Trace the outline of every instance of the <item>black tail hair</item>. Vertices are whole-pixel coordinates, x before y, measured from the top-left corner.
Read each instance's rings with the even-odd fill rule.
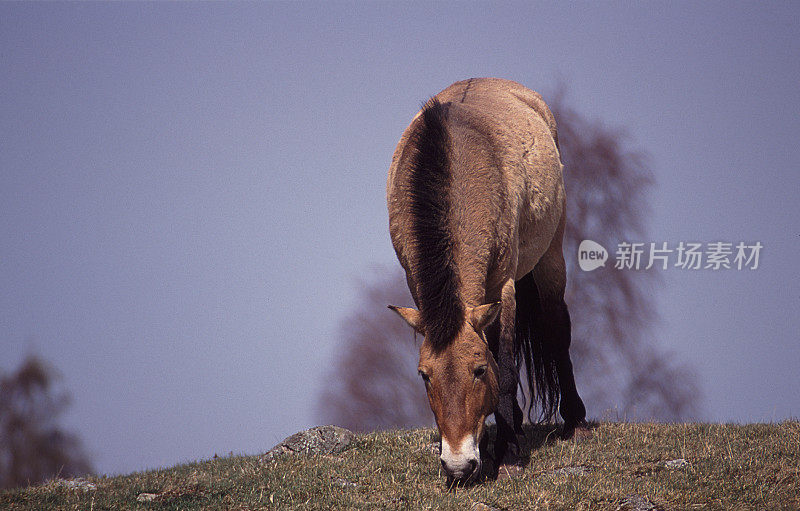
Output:
[[[544,320],[537,287],[531,272],[515,283],[516,314],[515,321],[515,355],[518,372],[522,371],[524,363],[525,380],[520,380],[520,385],[523,389],[526,382],[528,394],[532,402],[528,413],[530,419],[533,408],[538,406],[539,410],[538,420],[547,422],[552,420],[559,405],[560,391],[556,368],[554,348],[545,341]]]

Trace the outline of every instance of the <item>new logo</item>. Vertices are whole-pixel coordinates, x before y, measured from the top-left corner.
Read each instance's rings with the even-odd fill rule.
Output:
[[[581,242],[578,249],[578,260],[580,268],[584,271],[592,271],[599,267],[604,266],[608,258],[608,253],[604,247],[598,243],[588,239]]]

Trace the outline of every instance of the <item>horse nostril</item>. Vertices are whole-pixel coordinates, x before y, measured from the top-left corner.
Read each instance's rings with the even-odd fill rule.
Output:
[[[459,478],[471,478],[475,473],[479,464],[478,460],[473,458],[466,461],[466,465],[462,465],[458,468],[454,469],[451,468],[444,459],[440,458],[441,465],[445,472],[449,476]]]

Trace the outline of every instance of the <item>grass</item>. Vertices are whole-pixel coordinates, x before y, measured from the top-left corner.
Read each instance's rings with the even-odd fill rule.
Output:
[[[531,448],[530,459],[523,476],[499,481],[485,481],[467,488],[447,489],[431,444],[436,439],[434,430],[378,432],[359,436],[348,449],[339,455],[285,456],[266,463],[258,456],[220,458],[168,468],[116,477],[88,477],[95,489],[70,488],[59,482],[0,492],[0,509],[18,510],[39,509],[89,510],[294,509],[469,509],[477,503],[503,509],[800,509],[800,422],[790,421],[777,424],[732,425],[600,423],[591,438],[579,442],[559,441],[554,427],[534,426],[527,431]],[[665,462],[685,459],[672,469]],[[647,505],[636,508],[634,496]],[[149,494],[150,501],[139,501],[142,494]]]

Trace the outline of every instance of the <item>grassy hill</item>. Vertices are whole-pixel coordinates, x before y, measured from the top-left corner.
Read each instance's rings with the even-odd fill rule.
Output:
[[[602,423],[595,430],[592,438],[578,442],[554,440],[558,432],[551,426],[529,427],[530,459],[523,475],[512,479],[482,482],[467,488],[446,489],[435,451],[435,431],[427,430],[379,432],[359,436],[344,452],[336,455],[287,455],[268,462],[261,456],[233,456],[116,477],[94,477],[76,481],[55,481],[39,486],[0,492],[0,510],[66,509],[94,510],[113,509],[391,509],[659,509],[800,509],[800,423],[792,421],[778,424],[731,425]]]

